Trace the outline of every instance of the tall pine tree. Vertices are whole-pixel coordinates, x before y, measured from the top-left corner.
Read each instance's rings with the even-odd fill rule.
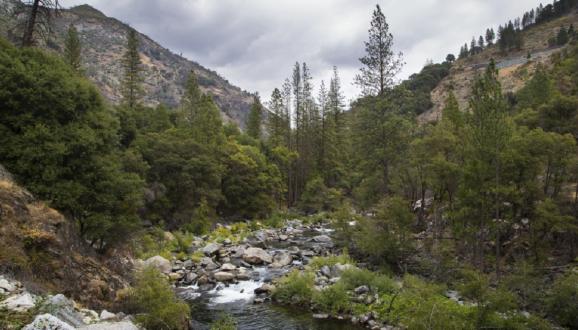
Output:
[[[127,36],[127,44],[125,53],[122,60],[124,72],[121,89],[124,104],[130,109],[134,109],[139,105],[142,94],[142,72],[140,56],[138,51],[139,43],[137,34],[134,29],[129,29]]]

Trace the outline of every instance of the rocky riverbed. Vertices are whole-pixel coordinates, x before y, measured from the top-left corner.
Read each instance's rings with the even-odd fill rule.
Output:
[[[235,245],[229,238],[216,243],[207,238],[196,238],[192,244],[189,252],[203,256],[194,260],[190,258],[169,260],[156,256],[137,263],[143,266],[154,266],[174,281],[178,295],[193,305],[193,328],[198,329],[208,328],[209,324],[223,311],[234,316],[240,329],[353,329],[359,328],[386,329],[386,325],[380,324],[371,313],[359,316],[343,315],[335,317],[325,314],[317,313],[308,306],[301,306],[298,310],[271,301],[271,295],[275,288],[275,282],[293,269],[303,270],[313,257],[328,256],[336,253],[332,237],[332,231],[327,224],[306,224],[298,220],[287,221],[282,228],[257,230]],[[342,271],[353,266],[347,263],[321,267],[315,274],[315,288],[321,290],[337,281]],[[356,299],[373,303],[376,298],[361,287],[355,290]]]

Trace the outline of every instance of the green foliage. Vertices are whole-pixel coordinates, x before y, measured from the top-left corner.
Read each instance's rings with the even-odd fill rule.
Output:
[[[328,188],[321,177],[316,177],[310,180],[309,180],[301,197],[299,204],[299,208],[307,214],[316,213],[322,211],[334,211],[341,202],[342,197],[340,191],[334,188]]]
[[[350,311],[352,305],[349,298],[346,287],[342,284],[338,282],[338,283],[329,286],[317,292],[313,295],[312,304],[318,309],[322,311],[334,314],[342,313],[346,313]]]
[[[171,287],[165,277],[154,268],[150,267],[143,270],[136,275],[136,281],[134,286],[130,291],[127,298],[126,305],[128,311],[137,315],[136,319],[142,326],[149,329],[170,330],[175,330],[188,329],[189,310],[189,306],[185,303],[177,298]]]
[[[261,104],[258,96],[255,96],[253,104],[249,113],[247,124],[247,134],[253,138],[259,140],[261,137],[261,131],[263,112],[263,108]]]
[[[68,29],[67,35],[64,44],[64,57],[67,64],[69,64],[72,69],[77,72],[81,72],[81,44],[78,36],[78,32],[75,27],[71,24]]]
[[[0,97],[2,120],[0,124],[0,161],[30,190],[40,198],[49,201],[51,205],[67,214],[79,223],[81,234],[95,246],[102,249],[127,237],[133,230],[137,222],[136,211],[140,205],[143,181],[137,175],[126,171],[121,161],[124,157],[123,152],[118,149],[118,121],[104,104],[96,89],[89,82],[72,72],[71,68],[58,59],[35,49],[17,49],[0,40]]]
[[[125,52],[122,59],[122,63],[124,74],[122,81],[121,88],[124,104],[130,109],[135,109],[139,104],[143,94],[142,83],[143,78],[141,73],[142,71],[139,50],[139,42],[137,32],[130,27],[127,34],[127,43]]]
[[[410,210],[409,205],[406,201],[399,197],[387,197],[377,208],[377,216],[370,218],[365,218],[359,223],[360,229],[355,238],[356,244],[360,250],[370,258],[376,264],[384,264],[392,266],[400,266],[408,256],[413,247],[410,239],[411,227],[414,217]]]
[[[308,266],[315,270],[319,270],[324,266],[328,266],[330,267],[339,264],[345,265],[346,264],[354,264],[354,262],[351,258],[347,253],[345,253],[338,255],[333,255],[325,257],[315,257],[309,262]]]
[[[285,277],[280,280],[276,289],[273,293],[273,298],[283,302],[298,305],[302,305],[309,304],[313,296],[314,292],[313,285],[314,287],[314,275],[310,272],[299,272],[298,270],[294,270]]]
[[[385,275],[370,271],[366,269],[351,268],[344,271],[341,275],[339,282],[343,284],[347,290],[353,290],[358,287],[366,284],[373,292],[381,294],[391,294],[397,291],[399,288],[393,279]]]
[[[547,309],[549,314],[553,317],[562,325],[570,328],[574,328],[578,327],[578,273],[576,268],[568,270],[565,274],[556,279],[552,289],[551,293],[547,299]]]
[[[227,314],[223,314],[215,321],[211,324],[211,330],[235,330],[237,329],[237,325],[235,321],[231,315]]]

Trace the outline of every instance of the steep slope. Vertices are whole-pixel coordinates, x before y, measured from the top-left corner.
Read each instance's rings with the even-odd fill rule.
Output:
[[[113,253],[105,265],[94,252],[86,248],[78,236],[76,227],[60,213],[37,200],[27,191],[13,181],[10,174],[0,164],[0,274],[11,274],[26,285],[33,293],[61,292],[88,306],[103,307],[110,307],[116,296],[116,291],[128,285],[122,274],[133,265],[119,253]]]
[[[197,73],[200,85],[204,92],[210,93],[220,108],[224,119],[231,120],[244,127],[253,100],[252,95],[231,84],[217,73],[172,52],[145,35],[139,33],[140,45],[139,49],[144,71],[145,104],[150,105],[164,104],[172,107],[177,106],[183,92],[186,80],[191,70]],[[121,59],[126,42],[126,36],[129,26],[87,5],[81,5],[61,12],[54,22],[54,32],[44,46],[59,53],[63,51],[64,36],[70,23],[77,28],[83,47],[82,57],[84,70],[88,77],[98,85],[104,96],[114,103],[120,100],[119,84],[123,73]],[[15,22],[5,22],[0,25],[0,31],[11,39],[15,37]],[[15,0],[0,0],[0,4],[4,5]]]
[[[566,47],[549,47],[548,39],[556,35],[562,26],[567,27],[571,24],[578,25],[578,13],[573,13],[546,23],[531,27],[523,32],[524,36],[524,46],[519,51],[502,54],[496,45],[489,47],[479,54],[455,61],[448,76],[441,81],[431,94],[433,106],[430,110],[420,115],[418,119],[421,123],[435,121],[439,119],[449,92],[453,90],[461,109],[465,111],[469,108],[468,101],[470,95],[472,84],[476,76],[484,71],[490,59],[495,59],[499,72],[499,76],[503,89],[504,94],[514,92],[520,89],[529,78],[539,65],[550,66],[556,53],[563,51]],[[531,54],[529,59],[527,53]]]

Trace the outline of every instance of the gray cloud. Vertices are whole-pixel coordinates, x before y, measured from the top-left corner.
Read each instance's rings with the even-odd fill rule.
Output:
[[[63,5],[89,4],[109,15],[128,23],[166,47],[216,71],[241,88],[252,91],[258,91],[266,100],[274,87],[281,85],[284,79],[290,75],[292,66],[296,61],[308,63],[317,82],[330,77],[332,65],[338,65],[347,98],[354,98],[358,92],[352,82],[359,65],[358,58],[363,55],[363,42],[366,38],[371,14],[376,2],[380,3],[394,35],[397,50],[403,52],[406,65],[400,75],[400,79],[420,70],[426,60],[442,61],[449,52],[456,53],[462,44],[483,33],[487,27],[493,27],[517,16],[538,4],[536,0],[505,1],[501,0],[314,0],[186,0],[182,1],[156,0],[66,0]]]

